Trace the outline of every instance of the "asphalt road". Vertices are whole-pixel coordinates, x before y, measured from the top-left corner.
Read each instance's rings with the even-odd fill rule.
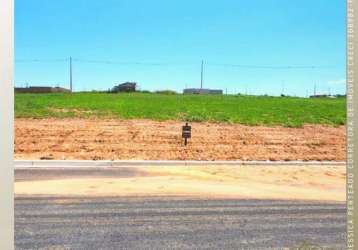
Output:
[[[311,244],[329,249],[345,249],[345,239],[346,207],[344,203],[301,201],[211,199],[202,199],[187,197],[79,197],[20,196],[15,197],[15,239],[16,249],[204,249],[304,249],[303,246]],[[37,180],[66,179],[82,176],[114,177],[123,178],[134,176],[144,176],[140,169],[132,168],[124,168],[120,171],[111,169],[67,169],[54,169],[50,170],[40,169],[24,169],[15,171],[15,182]]]
[[[96,178],[107,177],[116,178],[139,177],[144,177],[150,175],[141,169],[143,168],[137,167],[116,167],[118,168],[90,167],[83,168],[69,167],[62,168],[20,168],[15,170],[15,182],[27,181],[50,180],[62,179],[85,178]]]
[[[144,198],[138,197],[125,198],[23,197],[15,197],[15,235],[16,249],[281,249],[285,247],[298,247],[305,242],[332,249],[345,249],[345,204],[324,204],[312,202],[236,200],[202,200],[179,197]]]

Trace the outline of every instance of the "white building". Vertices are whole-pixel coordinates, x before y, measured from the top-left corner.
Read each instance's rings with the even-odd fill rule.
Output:
[[[195,88],[187,88],[189,89],[184,89],[183,93],[186,94],[208,94],[221,95],[223,94],[223,90],[215,89],[211,89]]]

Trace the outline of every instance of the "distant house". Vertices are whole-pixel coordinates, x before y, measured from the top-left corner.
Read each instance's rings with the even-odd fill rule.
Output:
[[[112,88],[111,92],[115,93],[122,92],[135,92],[137,87],[137,83],[133,82],[127,82],[120,84]]]
[[[184,89],[183,93],[186,94],[208,94],[221,95],[223,94],[223,90],[215,89],[211,89],[195,88],[187,88],[189,89]]]
[[[310,98],[326,98],[330,96],[323,94],[321,95],[311,95]]]
[[[346,98],[346,94],[338,94],[334,96],[338,97],[336,98]]]
[[[24,88],[19,88],[15,87],[15,93],[67,93],[72,92],[68,89],[67,89],[59,87],[55,87],[37,86],[32,86]]]

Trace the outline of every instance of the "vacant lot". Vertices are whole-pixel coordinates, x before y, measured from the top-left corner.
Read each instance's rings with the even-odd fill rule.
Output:
[[[15,125],[15,158],[20,159],[80,159],[99,160],[103,159],[122,160],[134,159],[147,160],[314,160],[328,160],[341,161],[345,160],[345,108],[346,102],[344,98],[332,99],[327,98],[315,99],[276,97],[225,96],[171,95],[138,93],[130,94],[81,93],[69,94],[17,94],[15,105],[16,120]],[[185,121],[189,121],[193,127],[193,135],[187,148],[183,146],[181,136],[181,127]]]
[[[344,126],[337,127],[321,125],[306,125],[301,128],[274,127],[204,122],[192,122],[192,137],[187,147],[183,146],[181,135],[181,127],[184,122],[174,121],[157,121],[149,120],[89,119],[73,118],[59,119],[55,118],[49,119],[26,119],[18,118],[15,122],[15,158],[20,159],[49,159],[126,160],[130,159],[145,160],[278,160],[326,160],[341,161],[345,160],[345,149],[346,139]]]
[[[342,125],[346,124],[345,98],[332,99],[328,98],[309,99],[303,98],[277,97],[231,96],[164,95],[160,94],[146,94],[142,93],[128,94],[82,93],[73,94],[15,94],[15,113],[17,118],[73,118],[104,117],[114,119],[136,119],[167,120],[209,121],[251,125],[279,125],[289,127],[300,127],[306,124]]]

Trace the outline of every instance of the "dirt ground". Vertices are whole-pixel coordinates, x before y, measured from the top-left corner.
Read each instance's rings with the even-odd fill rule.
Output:
[[[15,172],[17,180],[15,184],[15,195],[24,195],[95,196],[186,196],[202,198],[264,199],[297,200],[345,201],[346,168],[342,166],[308,166],[194,166],[180,167],[169,166],[153,167],[149,166],[143,167],[124,167],[99,170],[92,170],[82,169],[80,173],[74,173],[72,169],[67,171],[63,169],[55,170],[41,169],[26,178],[26,170]]]
[[[181,127],[184,123],[176,121],[126,120],[66,119],[15,119],[15,159],[50,159],[67,160],[71,159],[86,160],[270,160],[274,161],[281,160],[287,161],[291,160],[344,161],[346,153],[346,132],[344,126],[337,127],[318,125],[307,125],[302,128],[271,127],[235,125],[220,123],[192,123],[192,138],[189,142],[188,146],[184,146],[181,137]]]

